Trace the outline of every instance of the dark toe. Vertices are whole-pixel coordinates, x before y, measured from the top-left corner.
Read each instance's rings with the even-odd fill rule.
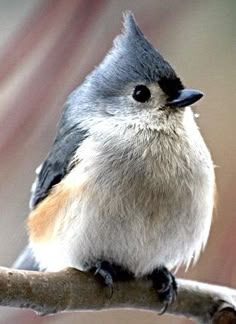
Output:
[[[106,290],[106,296],[109,298],[111,298],[113,294],[113,279],[115,275],[114,271],[111,264],[109,262],[105,261],[100,261],[102,262],[98,262],[95,267],[91,269],[91,270],[101,283],[105,286]]]
[[[158,269],[154,270],[150,277],[152,277],[151,278],[153,282],[153,286],[156,291],[161,302],[163,302],[164,306],[161,312],[161,314],[165,313],[165,312],[170,304],[176,299],[177,293],[177,283],[173,274],[164,267],[159,267]]]

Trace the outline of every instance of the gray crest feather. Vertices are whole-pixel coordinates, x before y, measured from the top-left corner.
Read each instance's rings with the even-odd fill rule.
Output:
[[[147,83],[157,82],[168,96],[172,94],[167,92],[170,90],[174,93],[183,88],[183,85],[173,69],[170,65],[145,37],[144,35],[138,26],[132,13],[128,12],[124,14],[124,28],[123,33],[115,38],[113,47],[102,62],[89,76],[89,82],[95,92],[99,88],[99,94],[108,97],[122,92],[128,83]]]

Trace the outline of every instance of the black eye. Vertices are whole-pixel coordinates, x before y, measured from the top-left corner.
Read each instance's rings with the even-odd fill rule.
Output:
[[[137,85],[134,90],[133,93],[133,97],[136,101],[144,103],[145,102],[149,100],[151,96],[151,93],[147,86],[143,85]]]

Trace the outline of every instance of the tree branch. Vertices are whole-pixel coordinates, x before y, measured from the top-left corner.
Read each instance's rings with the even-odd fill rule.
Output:
[[[159,301],[150,280],[132,280],[125,282],[118,282],[114,284],[114,292],[112,298],[107,298],[104,289],[94,277],[89,273],[85,273],[69,268],[62,271],[53,273],[43,272],[22,271],[5,268],[0,268],[0,305],[14,307],[31,309],[35,311],[39,314],[49,314],[64,311],[98,310],[119,308],[144,309],[150,311],[160,312],[163,306]],[[225,287],[207,284],[186,280],[178,279],[179,293],[175,302],[168,308],[167,313],[189,317],[201,323],[236,323],[236,290]]]

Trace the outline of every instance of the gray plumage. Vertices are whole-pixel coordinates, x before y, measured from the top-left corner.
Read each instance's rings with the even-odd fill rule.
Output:
[[[145,38],[136,23],[132,15],[125,15],[125,32],[115,39],[114,46],[102,62],[68,98],[58,129],[58,133],[51,152],[39,172],[34,189],[32,203],[33,210],[29,218],[29,239],[31,248],[41,268],[56,271],[68,266],[86,270],[96,265],[99,260],[103,260],[120,265],[138,276],[149,274],[156,268],[163,265],[173,268],[197,259],[201,250],[206,244],[210,228],[213,205],[214,173],[212,160],[197,127],[190,107],[182,108],[185,103],[197,101],[196,92],[187,92],[180,80],[172,68]],[[56,194],[59,187],[74,188],[58,212],[56,223],[50,237],[46,243],[34,238],[31,221],[40,214],[41,202]],[[137,85],[143,85],[149,89],[151,97],[143,103],[134,99],[134,90]]]
[[[106,108],[102,104],[112,105],[122,111],[122,107],[113,105],[115,100],[124,94],[125,87],[131,84],[157,82],[159,85],[165,83],[168,92],[176,92],[183,87],[181,82],[171,67],[146,39],[134,20],[133,15],[127,14],[124,25],[125,29],[124,33],[116,38],[114,42],[114,47],[99,66],[87,77],[84,83],[72,93],[65,105],[63,114],[58,129],[58,133],[53,146],[52,150],[43,164],[39,174],[37,186],[32,195],[32,202],[31,207],[33,207],[46,196],[51,187],[60,181],[66,173],[67,167],[76,149],[86,136],[87,131],[87,127],[81,128],[80,124],[83,119],[88,120],[91,114],[104,114]]]
[[[36,261],[32,250],[30,246],[28,245],[27,245],[16,260],[12,266],[12,268],[18,269],[21,270],[30,270],[35,271],[39,270],[39,265]]]

